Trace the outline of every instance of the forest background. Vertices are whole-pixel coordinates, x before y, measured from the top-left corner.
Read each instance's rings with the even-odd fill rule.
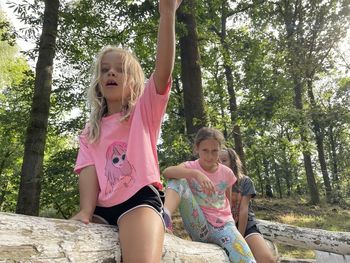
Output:
[[[204,1],[185,0],[177,14],[177,54],[171,95],[158,146],[160,169],[193,158],[191,146],[194,134],[201,126],[212,126],[224,132],[228,145],[235,148],[245,165],[246,172],[255,182],[259,197],[272,191],[275,198],[289,200],[296,197],[310,205],[327,204],[348,209],[350,205],[350,63],[348,54],[349,40],[350,0],[332,1],[277,0],[229,1],[220,0]],[[152,73],[154,63],[158,17],[157,1],[65,0],[33,0],[7,1],[1,0],[0,25],[0,211],[54,217],[69,218],[78,208],[79,202],[77,178],[73,171],[78,148],[77,137],[89,116],[85,93],[90,81],[91,65],[97,52],[105,45],[117,45],[131,49],[138,57],[147,77]],[[22,29],[15,28],[4,11],[4,5],[21,21]],[[17,42],[33,43],[20,51]]]

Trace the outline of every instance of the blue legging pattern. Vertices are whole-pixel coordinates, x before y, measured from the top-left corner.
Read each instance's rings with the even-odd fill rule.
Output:
[[[235,226],[234,222],[228,222],[224,225],[220,227],[214,227],[207,221],[188,184],[186,179],[174,179],[169,181],[168,188],[172,189],[178,193],[181,199],[179,207],[180,212],[183,221],[184,227],[193,241],[197,241],[216,244],[223,248],[229,257],[230,262],[239,263],[256,263],[254,258],[248,245]]]

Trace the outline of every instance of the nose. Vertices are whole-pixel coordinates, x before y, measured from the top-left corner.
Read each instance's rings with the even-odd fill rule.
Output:
[[[108,72],[108,76],[115,76],[116,75],[113,69],[110,69]]]

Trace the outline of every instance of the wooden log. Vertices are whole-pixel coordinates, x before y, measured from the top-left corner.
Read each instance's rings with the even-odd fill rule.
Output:
[[[349,263],[350,261],[350,255],[341,255],[327,252],[319,251],[315,251],[316,257],[316,262],[319,263]]]
[[[320,229],[314,229],[297,227],[285,224],[277,223],[272,222],[263,220],[258,220],[258,225],[265,238],[274,242],[288,245],[303,248],[309,248],[309,249],[327,252],[343,255],[350,255],[350,232],[336,232],[328,231]]]
[[[27,216],[0,212],[0,262],[51,262],[82,262],[86,263],[99,262],[120,262],[121,254],[119,246],[118,234],[115,227],[112,226],[93,224],[86,225],[81,222],[66,220]],[[219,246],[212,244],[208,244],[184,240],[172,235],[166,234],[163,251],[162,262],[206,262],[210,263],[215,262],[229,262],[227,255]]]

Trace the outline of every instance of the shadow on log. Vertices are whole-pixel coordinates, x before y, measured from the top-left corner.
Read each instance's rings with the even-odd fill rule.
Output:
[[[112,226],[93,224],[86,225],[81,222],[66,220],[27,216],[0,212],[0,262],[82,262],[86,263],[99,262],[107,263],[112,262],[120,262],[121,255],[119,245],[118,234],[115,227]],[[227,255],[220,247],[213,244],[208,244],[184,240],[172,235],[166,234],[162,258],[162,262],[229,262]]]

